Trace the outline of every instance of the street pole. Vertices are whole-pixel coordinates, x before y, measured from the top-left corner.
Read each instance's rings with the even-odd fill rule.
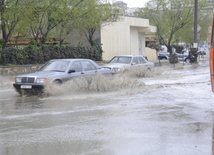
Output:
[[[198,28],[197,24],[198,26],[197,22],[198,24],[198,0],[195,0],[194,8],[195,6],[194,13],[194,43],[193,48],[197,48],[198,47],[197,42],[198,44],[198,36],[197,38],[198,34],[197,36],[198,32],[197,26]]]

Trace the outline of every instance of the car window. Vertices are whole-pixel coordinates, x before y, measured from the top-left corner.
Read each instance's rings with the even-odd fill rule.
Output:
[[[133,59],[133,63],[138,64],[139,64],[138,59],[139,58],[135,57]]]
[[[142,64],[146,63],[146,59],[145,61],[142,57],[138,57],[138,59],[140,63],[141,64]]]
[[[118,63],[118,57],[114,57],[107,63]]]
[[[82,61],[83,69],[86,71],[96,70],[97,68],[92,64],[88,61]]]
[[[56,71],[60,71],[64,72],[67,68],[69,64],[69,61],[50,61],[46,63],[43,67],[38,70],[41,71],[51,71],[52,70]]]
[[[67,69],[69,62],[63,61],[65,62],[59,62],[58,69],[62,71],[65,71]]]
[[[118,57],[114,57],[111,61],[108,62],[111,63],[122,63],[129,64],[131,61],[131,57],[123,57],[125,56],[120,57],[116,56]]]
[[[70,69],[71,70],[75,70],[75,72],[81,72],[82,70],[82,69],[80,61],[75,61],[71,64]]]
[[[121,63],[125,63],[126,64],[130,63],[131,59],[131,57],[120,57],[118,62]]]

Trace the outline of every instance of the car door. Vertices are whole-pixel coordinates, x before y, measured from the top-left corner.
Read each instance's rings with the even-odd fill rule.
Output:
[[[146,58],[141,57],[137,57],[139,61],[139,67],[143,69],[147,69],[148,68],[148,64],[147,60],[144,59]]]
[[[84,76],[85,75],[93,75],[97,73],[98,72],[98,68],[91,63],[90,61],[86,60],[82,60],[81,62],[83,69]]]
[[[83,69],[84,76],[85,78],[88,82],[89,83],[91,83],[93,80],[93,76],[95,76],[98,72],[98,68],[91,63],[91,62],[87,60],[85,60],[81,61],[81,62]]]
[[[140,61],[139,63],[138,57],[133,57],[131,65],[131,69],[139,69],[141,66]]]
[[[67,75],[67,80],[78,77],[85,75],[84,74],[82,67],[81,61],[79,60],[74,60],[76,61],[72,61],[69,67]]]
[[[139,67],[139,62],[137,57],[133,57],[132,64],[132,66],[137,67]]]

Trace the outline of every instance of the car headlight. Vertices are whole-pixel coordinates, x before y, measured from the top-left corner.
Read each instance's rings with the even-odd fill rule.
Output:
[[[112,68],[112,71],[116,73],[119,72],[120,72],[121,69],[119,68]]]
[[[50,80],[47,78],[37,78],[35,82],[36,83],[46,83]]]
[[[20,83],[21,83],[21,79],[23,78],[19,77],[16,77],[15,80],[15,82]]]

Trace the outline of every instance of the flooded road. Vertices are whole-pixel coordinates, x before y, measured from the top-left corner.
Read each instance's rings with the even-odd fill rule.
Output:
[[[151,76],[143,78],[139,77],[119,77],[110,80],[101,78],[102,82],[97,83],[93,85],[93,89],[82,86],[77,88],[69,83],[59,88],[50,88],[48,91],[53,93],[49,96],[19,96],[12,87],[13,77],[0,77],[0,155],[203,155],[211,155],[214,149],[213,139],[214,95],[211,91],[209,72],[209,65],[203,65],[196,68],[187,68],[180,70],[170,70],[166,69]]]

